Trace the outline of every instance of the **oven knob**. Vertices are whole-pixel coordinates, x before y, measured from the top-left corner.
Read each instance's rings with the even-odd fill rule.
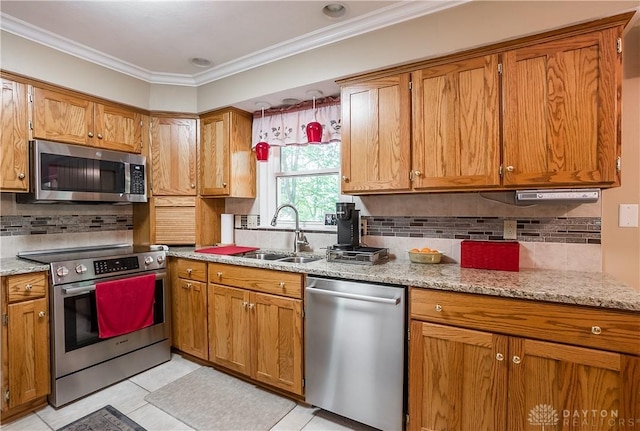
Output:
[[[62,266],[57,268],[56,273],[59,277],[65,277],[67,274],[68,276],[69,271],[65,266]]]
[[[144,261],[145,265],[151,265],[153,262],[153,258],[150,256],[146,256],[148,257],[145,257]]]
[[[165,259],[164,256],[158,256],[157,259],[158,264],[162,264],[163,263]]]
[[[76,266],[75,270],[77,274],[82,274],[86,272],[87,272],[87,268],[84,264],[80,264]]]

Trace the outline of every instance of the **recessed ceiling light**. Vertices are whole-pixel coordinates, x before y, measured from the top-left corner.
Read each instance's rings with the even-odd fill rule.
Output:
[[[340,3],[331,3],[323,6],[322,13],[327,17],[333,19],[337,19],[343,17],[346,13],[346,6]]]
[[[208,67],[212,65],[211,61],[205,58],[198,57],[194,57],[194,58],[189,59],[189,62],[194,65],[198,67]]]

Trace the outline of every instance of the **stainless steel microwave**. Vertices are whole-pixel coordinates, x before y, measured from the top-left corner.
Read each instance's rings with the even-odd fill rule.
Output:
[[[146,172],[145,168],[146,158],[142,155],[40,140],[34,140],[29,143],[30,153],[31,189],[28,196],[16,195],[20,201],[26,202],[41,201],[47,202],[64,201],[107,202],[134,203],[133,202],[147,202]]]

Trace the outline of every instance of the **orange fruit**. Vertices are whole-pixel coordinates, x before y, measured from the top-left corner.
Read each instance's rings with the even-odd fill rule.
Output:
[[[420,252],[425,253],[429,253],[433,250],[429,249],[431,248],[425,247],[421,249]]]
[[[412,252],[416,253],[421,251],[417,248],[413,248],[409,251]]]

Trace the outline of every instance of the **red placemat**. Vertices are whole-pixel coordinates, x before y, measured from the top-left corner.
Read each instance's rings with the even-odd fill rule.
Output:
[[[217,247],[213,247],[196,250],[194,251],[201,253],[215,254],[222,255],[231,255],[244,253],[254,251],[259,249],[257,247],[235,246],[219,246]]]

